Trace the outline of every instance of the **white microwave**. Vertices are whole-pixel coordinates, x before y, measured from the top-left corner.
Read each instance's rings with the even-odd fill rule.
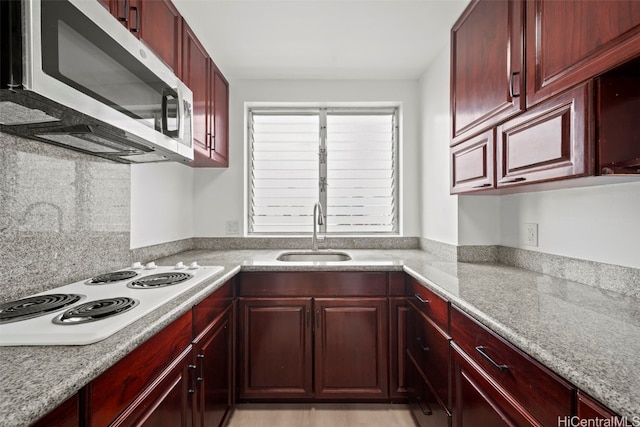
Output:
[[[96,0],[4,0],[0,2],[2,19],[2,58],[0,86],[0,131],[23,136],[125,163],[164,161],[189,161],[193,159],[192,131],[193,127],[192,108],[193,94],[159,58],[123,26]]]

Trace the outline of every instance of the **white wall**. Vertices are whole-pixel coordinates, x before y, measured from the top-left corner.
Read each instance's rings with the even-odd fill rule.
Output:
[[[420,230],[418,175],[418,83],[414,81],[363,81],[297,80],[290,81],[274,80],[231,80],[230,105],[230,163],[228,169],[201,169],[194,172],[195,186],[194,199],[195,221],[195,235],[201,237],[214,237],[225,236],[225,221],[236,220],[242,225],[244,221],[245,187],[245,102],[333,102],[350,103],[373,102],[402,102],[403,121],[402,126],[402,157],[403,169],[402,184],[403,188],[401,213],[403,222],[403,234],[407,236],[419,236]]]
[[[421,237],[453,245],[458,245],[458,197],[449,194],[449,161],[450,119],[449,64],[449,47],[447,44],[419,81],[420,99],[420,115],[421,119],[420,132],[421,140],[419,181],[421,189],[420,193],[421,207]]]
[[[505,196],[501,196],[501,244],[505,246],[517,247],[576,258],[621,265],[640,269],[640,182],[560,190]],[[538,223],[538,248],[524,246],[521,241],[520,234],[524,223]]]
[[[193,169],[184,165],[176,163],[154,163],[131,165],[131,221],[130,248],[136,248],[193,237],[193,204],[194,184]]]

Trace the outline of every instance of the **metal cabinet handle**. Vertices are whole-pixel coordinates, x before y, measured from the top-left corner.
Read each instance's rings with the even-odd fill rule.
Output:
[[[196,365],[190,364],[188,366],[189,371],[194,371],[194,374],[192,375],[191,388],[188,389],[188,394],[195,394],[197,385],[197,381],[195,373],[196,367],[197,369]]]
[[[484,348],[484,346],[477,346],[475,349],[487,360],[495,367],[501,371],[504,371],[509,369],[507,365],[501,364],[496,363],[486,352]]]
[[[433,412],[429,404],[425,401],[419,396],[417,398],[417,402],[420,409],[424,415],[428,416],[433,415]],[[423,405],[423,404],[426,405],[426,410]]]
[[[417,337],[416,340],[417,343],[420,348],[423,352],[428,352],[430,351],[430,347],[424,343],[420,337]]]
[[[528,178],[524,177],[519,177],[504,181],[501,181],[501,183],[511,183],[524,181]]]
[[[319,330],[320,328],[320,310],[317,310],[316,313],[316,329]]]
[[[510,74],[509,81],[509,93],[510,97],[515,98],[520,96],[520,93],[516,94],[514,92],[514,87],[513,87],[515,76],[519,75],[521,73],[519,72],[513,72]]]
[[[483,188],[492,186],[493,185],[489,183],[485,183],[485,184],[478,185],[471,187],[474,188]]]
[[[424,304],[430,303],[429,302],[429,300],[423,299],[419,294],[415,294],[414,297],[419,301]]]
[[[205,358],[204,354],[197,354],[197,357],[196,355],[199,365],[200,363],[200,374],[197,378],[196,376],[196,382],[202,382],[204,379],[204,358]]]
[[[128,23],[129,10],[130,10],[129,4],[129,0],[125,0],[123,7],[123,12],[122,16],[118,18],[121,22]]]
[[[307,327],[310,327],[311,325],[311,314],[310,309],[307,309],[306,312],[306,321]]]
[[[140,24],[140,15],[139,10],[137,6],[133,6],[128,10],[134,11],[136,16],[135,23],[135,27],[130,29],[131,32],[137,33],[139,32]]]

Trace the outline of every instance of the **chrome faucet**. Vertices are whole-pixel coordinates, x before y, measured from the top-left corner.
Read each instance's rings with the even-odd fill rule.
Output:
[[[320,202],[316,202],[314,206],[313,213],[313,223],[312,246],[312,251],[318,251],[318,247],[317,228],[318,225],[324,225],[324,217],[322,209],[322,206]]]

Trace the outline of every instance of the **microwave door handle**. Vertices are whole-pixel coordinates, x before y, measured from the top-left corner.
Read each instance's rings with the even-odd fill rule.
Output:
[[[170,96],[177,100],[178,97],[173,89],[164,88],[162,95],[162,133],[170,137],[174,138],[178,136],[179,129],[180,125],[180,104],[177,109],[178,111],[177,117],[178,125],[178,129],[174,130],[168,130],[168,113],[169,115],[168,101]]]

